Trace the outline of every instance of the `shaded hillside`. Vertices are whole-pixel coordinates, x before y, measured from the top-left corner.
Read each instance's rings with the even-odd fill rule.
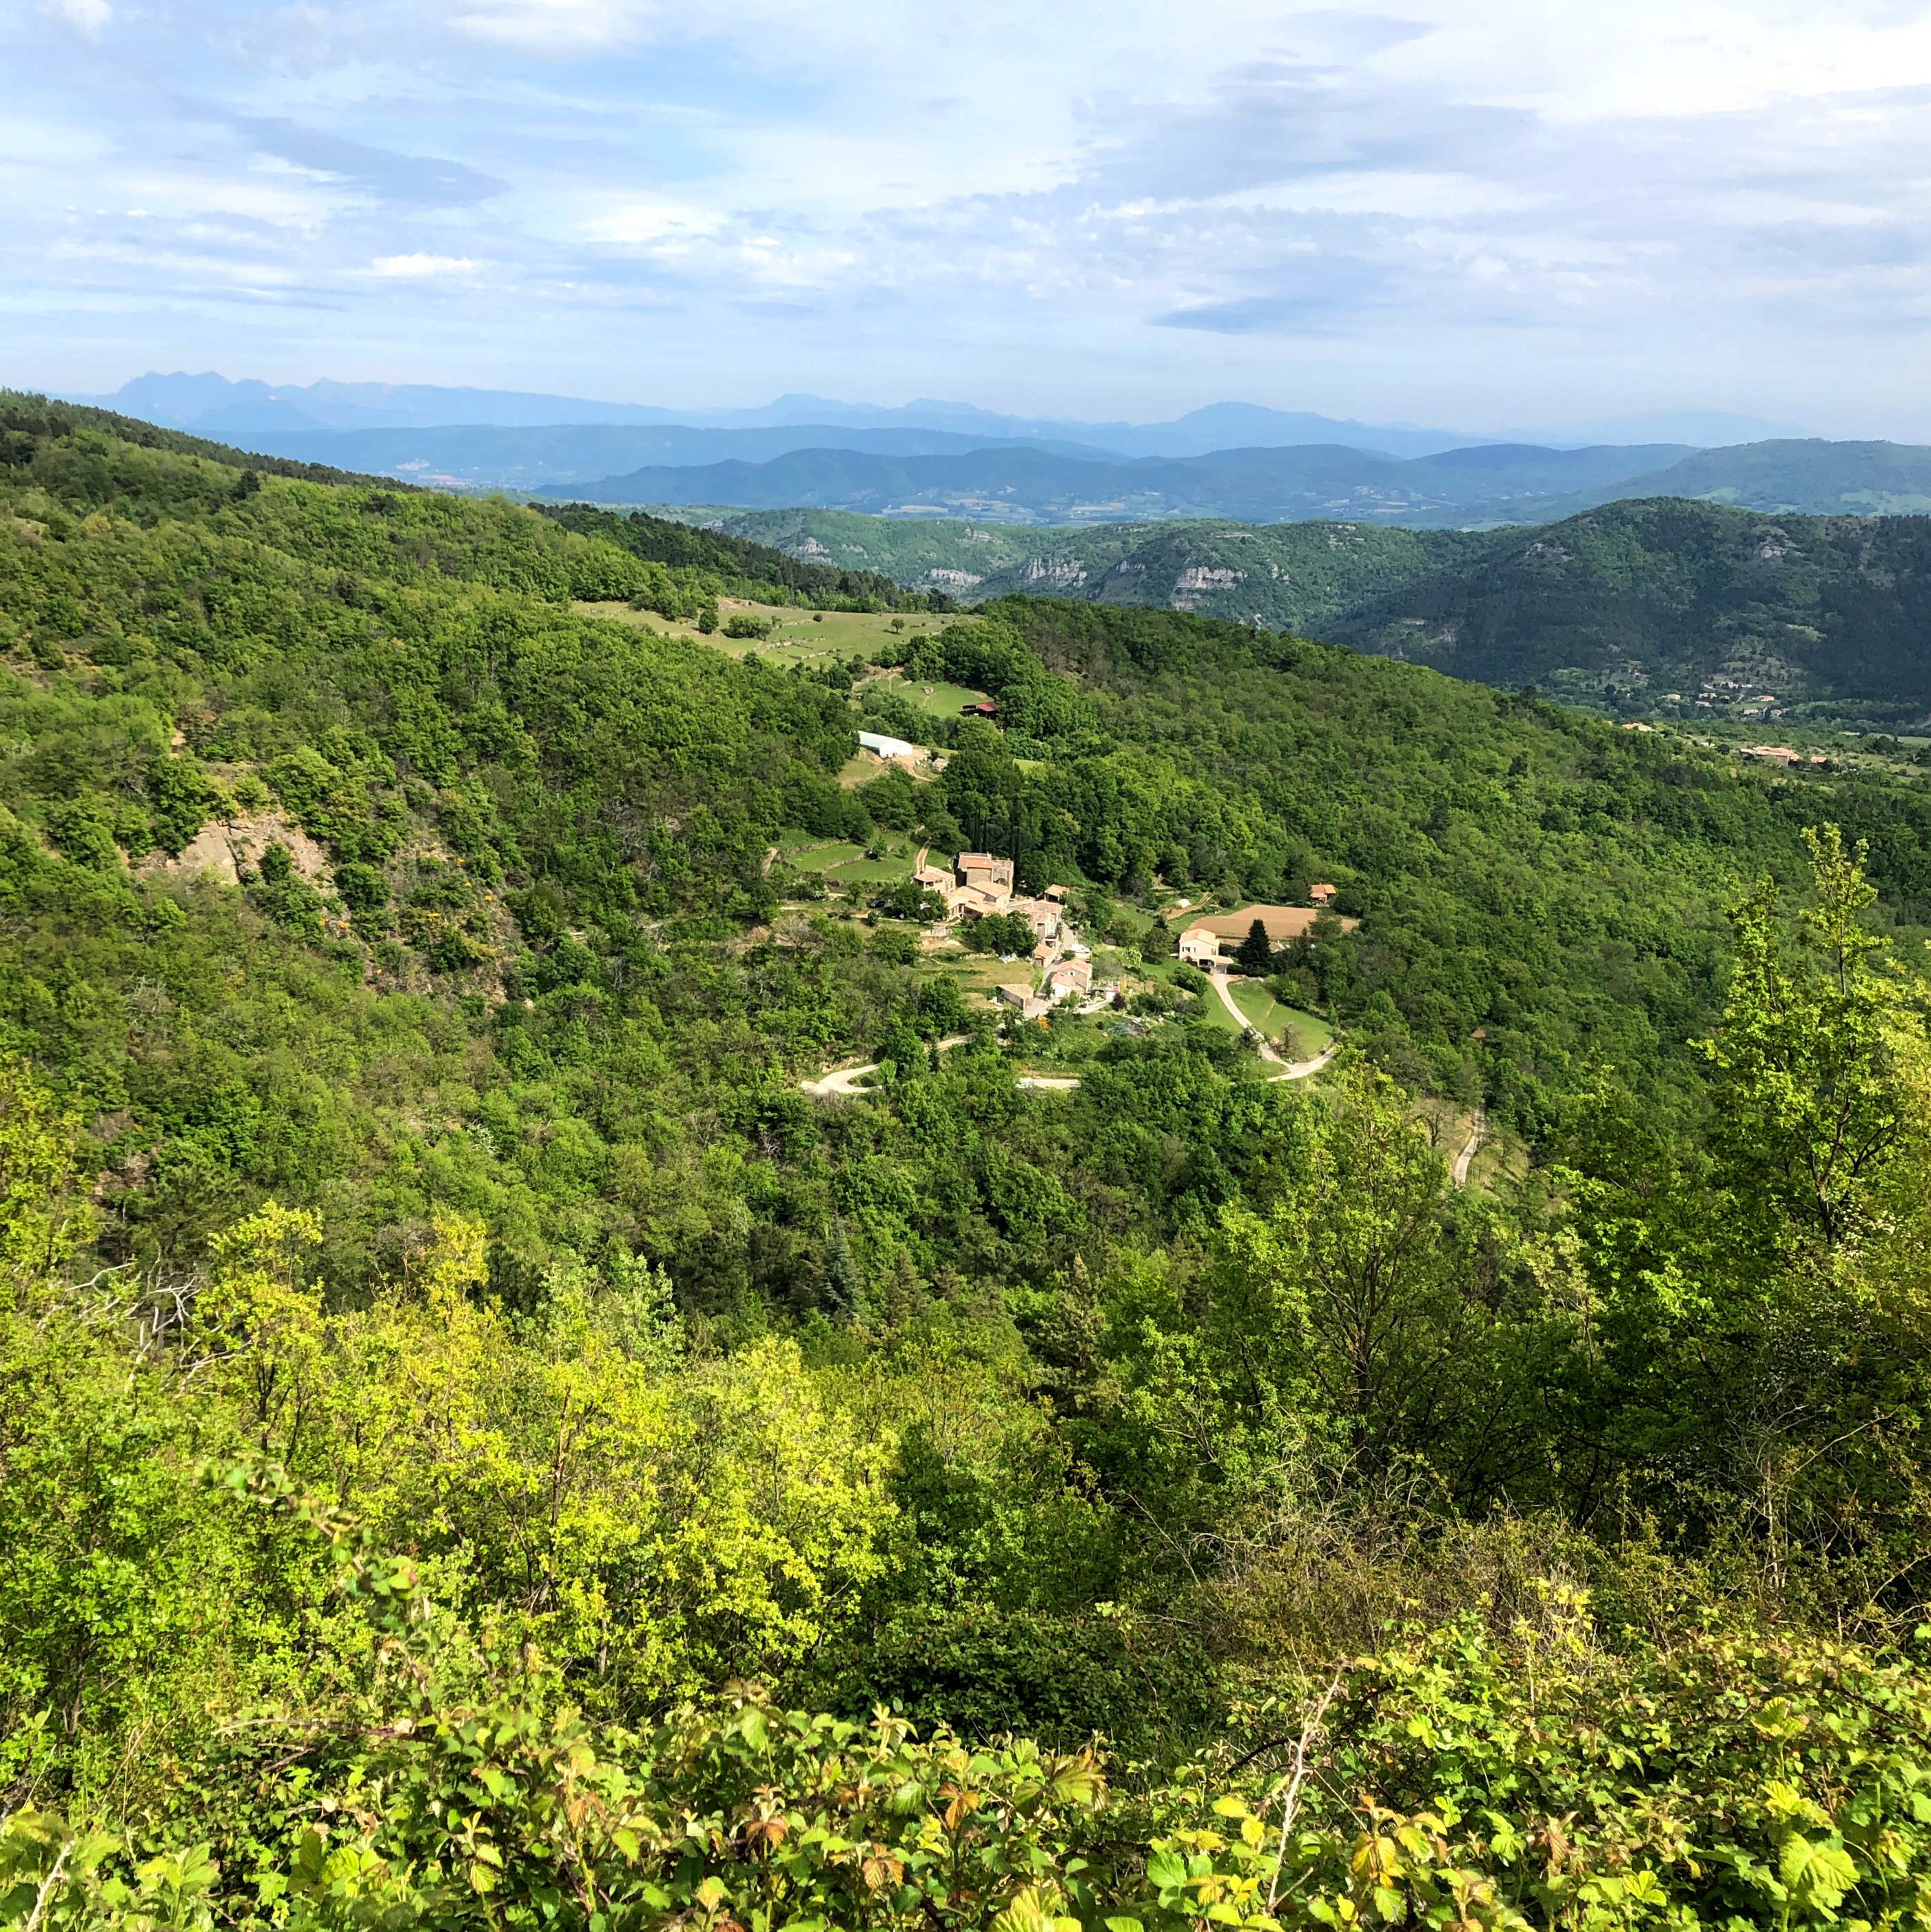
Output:
[[[1114,604],[1164,607],[1324,638],[1511,688],[1532,682],[1572,701],[1633,714],[1663,707],[1673,691],[1687,712],[1784,708],[1908,727],[1931,712],[1931,598],[1926,589],[1931,518],[1776,516],[1668,499],[1612,503],[1532,532],[1394,531],[1344,522],[1253,527],[1222,521],[1048,532],[797,512],[730,519],[728,528],[828,560],[865,556],[900,579],[973,600],[1026,592]]]
[[[555,508],[539,506],[539,512],[564,527],[611,543],[640,558],[676,568],[715,574],[734,596],[777,600],[790,597],[830,605],[858,603],[887,608],[922,608],[925,600],[879,571],[843,568],[801,560],[776,548],[721,532],[632,512],[627,515],[582,503]]]
[[[1773,698],[1779,708],[1812,708],[1909,725],[1931,714],[1931,519],[1777,517],[1669,500],[1615,504],[1534,532],[1495,532],[1482,551],[1363,603],[1326,626],[1327,634],[1361,647],[1504,686],[1533,682],[1558,692],[1636,707],[1732,709]]]
[[[39,394],[0,389],[0,430],[18,439],[52,438],[66,441],[79,434],[90,434],[130,446],[192,457],[230,468],[319,482],[371,482],[380,480],[328,464],[251,453],[180,430],[165,428],[91,406],[51,400]]]

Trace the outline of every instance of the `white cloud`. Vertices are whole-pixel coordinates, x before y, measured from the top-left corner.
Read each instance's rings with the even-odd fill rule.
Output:
[[[90,38],[97,38],[112,17],[112,10],[107,0],[43,0],[43,10],[77,30]]]
[[[1568,415],[1687,401],[1902,432],[1931,308],[1931,10],[1880,0],[1620,0],[1614,9],[1549,6],[1546,0],[1392,0],[1283,12],[1277,0],[945,1],[918,10],[856,0],[712,0],[700,15],[634,0],[161,0],[109,14],[109,0],[43,0],[40,14],[0,11],[0,51],[40,82],[37,105],[61,152],[13,137],[0,174],[0,272],[13,314],[45,313],[23,375],[58,382],[70,304],[133,306],[158,286],[192,366],[247,363],[270,326],[230,306],[282,290],[318,304],[307,337],[278,334],[286,374],[480,372],[522,386],[751,398],[766,388],[966,392],[992,403],[1140,413],[1240,392],[1285,406],[1518,421],[1558,397]],[[451,304],[441,289],[486,274],[515,285],[514,305]],[[152,344],[133,323],[120,353],[144,366]]]
[[[565,58],[628,43],[637,37],[655,9],[624,0],[469,0],[451,10],[450,22],[459,32],[481,40],[517,46],[541,57]]]
[[[477,265],[466,256],[455,257],[418,252],[378,257],[369,265],[374,274],[389,278],[420,279],[473,277]]]

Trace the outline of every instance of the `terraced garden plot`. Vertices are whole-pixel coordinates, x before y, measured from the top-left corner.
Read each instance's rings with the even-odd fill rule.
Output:
[[[875,861],[862,858],[826,869],[824,875],[829,884],[880,884],[892,883],[908,878],[914,868],[910,854],[896,857],[884,857]]]
[[[1024,982],[1030,986],[1036,976],[1030,958],[1004,964],[997,956],[962,951],[941,952],[933,956],[933,963],[955,981],[964,994],[977,994],[988,1001],[997,1001],[998,988],[1004,983]]]
[[[907,878],[913,869],[917,848],[901,836],[892,837],[868,848],[850,841],[814,838],[808,834],[791,832],[781,835],[778,842],[778,854],[797,871],[819,873],[830,886],[850,883],[882,884]],[[868,850],[878,854],[877,858],[868,858]]]

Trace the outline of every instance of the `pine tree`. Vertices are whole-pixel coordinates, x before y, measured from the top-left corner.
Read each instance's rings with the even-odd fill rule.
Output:
[[[1264,920],[1256,916],[1234,954],[1235,962],[1243,973],[1257,977],[1266,977],[1272,970],[1273,949]]]
[[[854,1325],[862,1316],[863,1302],[862,1286],[841,1221],[835,1220],[827,1246],[820,1299],[821,1308],[833,1322]]]

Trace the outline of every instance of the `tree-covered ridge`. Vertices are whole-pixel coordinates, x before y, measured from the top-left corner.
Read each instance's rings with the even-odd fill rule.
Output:
[[[1688,454],[1669,466],[1629,478],[1610,490],[1598,488],[1570,495],[1551,494],[1540,520],[1562,518],[1617,498],[1673,497],[1715,502],[1780,515],[1797,514],[1822,517],[1920,516],[1931,510],[1931,452],[1923,447],[1885,441],[1812,440],[1771,440]]]
[[[772,547],[637,512],[624,514],[579,503],[537,508],[563,526],[584,535],[598,537],[647,560],[715,575],[739,596],[760,601],[784,602],[796,598],[826,608],[922,608],[925,601],[880,572],[841,569],[799,560]]]
[[[49,400],[41,394],[0,388],[0,430],[12,438],[71,438],[77,431],[151,450],[163,450],[234,468],[320,482],[377,482],[382,481],[331,466],[250,453],[227,445],[94,406]],[[388,487],[408,488],[410,485],[391,484]]]
[[[1624,715],[1735,713],[1768,694],[1781,711],[1914,728],[1931,712],[1931,660],[1924,651],[1928,524],[1924,518],[1772,515],[1711,503],[1660,499],[1613,503],[1534,530],[1405,531],[1342,522],[1252,526],[1215,521],[1047,532],[814,512],[775,512],[727,518],[733,532],[838,562],[862,559],[910,585],[940,589],[967,603],[1021,592],[1128,607],[1169,608],[1344,643],[1512,689],[1531,682],[1571,701]]]

